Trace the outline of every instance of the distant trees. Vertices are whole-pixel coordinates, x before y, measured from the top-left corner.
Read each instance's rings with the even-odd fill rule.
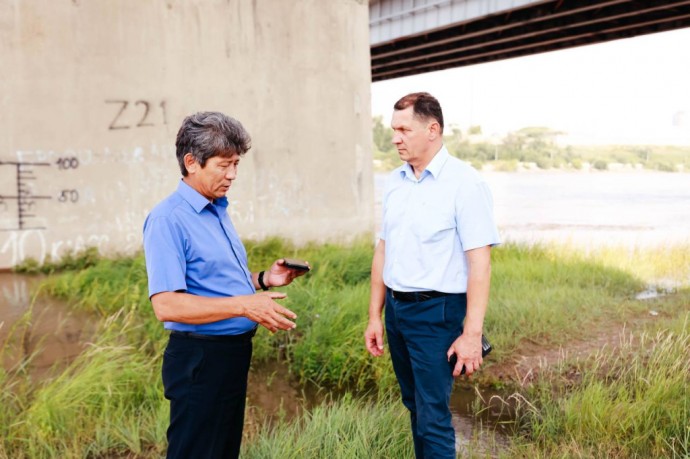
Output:
[[[400,160],[395,147],[392,142],[392,131],[390,127],[384,126],[380,115],[372,119],[373,128],[372,132],[373,136],[373,156],[375,167],[381,170],[390,170],[400,165]]]
[[[494,170],[511,171],[515,170],[520,166],[544,169],[555,168],[581,169],[586,166],[599,170],[606,170],[615,164],[632,166],[665,171],[690,170],[690,147],[642,146],[560,146],[557,141],[558,137],[566,133],[546,127],[528,127],[509,133],[501,138],[494,136],[485,136],[481,126],[475,125],[463,131],[458,125],[448,125],[444,133],[444,143],[451,154],[470,163],[480,170],[485,164],[490,164]],[[382,116],[373,117],[373,153],[376,169],[381,170],[391,170],[401,164],[395,147],[392,143],[392,129],[383,125]]]
[[[463,135],[462,130],[456,126],[450,126],[450,132],[444,138],[444,142],[450,153],[475,165],[481,167],[484,163],[502,161],[508,163],[508,169],[512,168],[509,164],[528,163],[534,163],[541,168],[547,168],[562,164],[565,160],[564,152],[557,146],[555,139],[561,132],[543,127],[529,127],[510,133],[502,139],[494,138],[486,138],[482,136],[481,126],[472,126],[467,131],[467,135]],[[507,164],[500,164],[502,168]]]
[[[392,130],[388,127],[384,126],[382,122],[382,116],[378,116],[373,118],[373,139],[375,150],[381,152],[389,152],[395,149],[392,143]]]

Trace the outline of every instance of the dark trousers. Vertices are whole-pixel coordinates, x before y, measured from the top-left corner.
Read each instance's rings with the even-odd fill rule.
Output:
[[[394,369],[401,391],[403,404],[409,410],[416,458],[421,459],[455,458],[455,433],[452,426],[449,405],[453,381],[452,368],[447,359],[447,351],[451,344],[461,334],[466,311],[466,294],[449,295],[420,302],[407,302],[394,299],[388,290],[386,295],[385,320],[388,343]]]
[[[247,378],[252,351],[251,335],[246,339],[234,341],[212,341],[171,334],[164,356],[162,374],[166,398],[170,400],[170,424],[167,431],[168,447],[167,458],[183,459],[196,458],[204,459],[219,458],[235,458],[239,456],[244,418]]]

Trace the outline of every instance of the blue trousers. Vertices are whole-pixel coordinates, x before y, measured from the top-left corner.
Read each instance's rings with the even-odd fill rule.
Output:
[[[238,458],[239,454],[243,427],[248,373],[252,351],[251,337],[243,341],[222,342],[176,336],[172,333],[164,354],[162,374],[166,398],[170,400],[170,424],[167,432],[168,444],[167,459],[184,459],[195,458],[212,459]]]
[[[387,338],[393,366],[401,391],[403,404],[409,410],[416,458],[421,459],[455,458],[455,433],[452,426],[449,406],[453,380],[452,374],[453,368],[447,360],[447,349],[461,333],[466,312],[466,294],[455,294],[418,302],[407,302],[394,299],[387,289],[385,309],[385,322]]]

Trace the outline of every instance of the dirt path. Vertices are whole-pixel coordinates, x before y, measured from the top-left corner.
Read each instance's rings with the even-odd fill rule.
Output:
[[[528,341],[521,343],[516,354],[502,362],[486,367],[483,377],[489,380],[494,380],[516,383],[522,386],[529,385],[540,371],[564,360],[572,361],[586,358],[604,349],[614,349],[636,336],[647,327],[666,315],[651,308],[644,312],[636,314],[621,322],[600,324],[588,339],[575,339],[566,344],[555,347],[545,347],[541,344]]]

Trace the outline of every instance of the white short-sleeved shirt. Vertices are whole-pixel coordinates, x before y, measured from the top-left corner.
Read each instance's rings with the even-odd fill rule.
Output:
[[[465,162],[450,155],[444,145],[437,153],[418,180],[407,162],[392,172],[387,179],[383,202],[383,224],[380,238],[385,240],[385,259],[383,275],[384,284],[395,291],[417,291],[434,290],[449,293],[464,293],[467,289],[467,261],[464,251],[499,244],[500,240],[493,216],[493,200],[489,188],[477,171]]]

